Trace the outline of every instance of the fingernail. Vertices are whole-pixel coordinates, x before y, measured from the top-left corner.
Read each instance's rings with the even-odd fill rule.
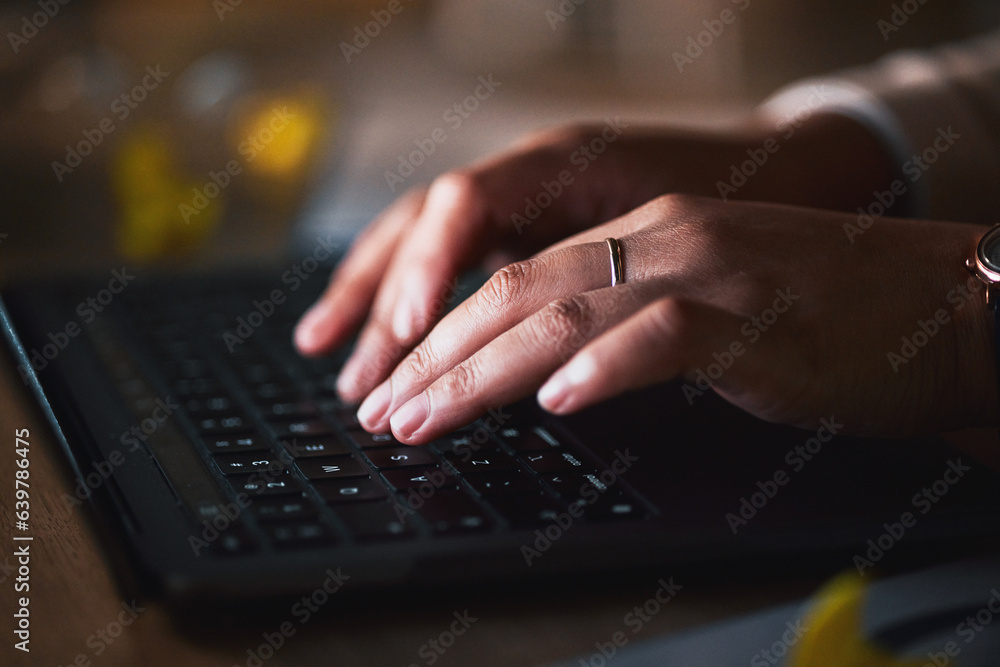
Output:
[[[572,409],[574,401],[574,389],[590,382],[596,371],[596,365],[593,359],[588,354],[579,354],[567,364],[553,374],[537,393],[537,400],[542,407],[555,414],[564,414]]]
[[[352,355],[345,364],[337,378],[336,387],[340,396],[349,402],[355,402],[357,390],[359,361],[358,363],[356,356]]]
[[[379,429],[385,413],[389,406],[392,398],[391,384],[389,381],[385,381],[369,394],[358,409],[357,416],[362,425],[371,430]]]
[[[310,351],[317,347],[318,331],[319,326],[327,319],[328,309],[323,301],[311,307],[300,319],[296,326],[294,334],[294,338],[296,346],[305,351]]]
[[[422,393],[407,402],[396,411],[389,420],[393,431],[405,439],[409,439],[426,422],[429,411],[429,401],[426,393]]]
[[[403,302],[398,305],[393,314],[392,327],[393,333],[399,342],[405,344],[410,342],[414,336],[414,314],[412,303],[409,299],[404,297]]]
[[[559,414],[559,408],[564,402],[568,393],[569,386],[564,377],[562,372],[557,372],[538,390],[537,399],[540,405],[549,412],[555,413]]]

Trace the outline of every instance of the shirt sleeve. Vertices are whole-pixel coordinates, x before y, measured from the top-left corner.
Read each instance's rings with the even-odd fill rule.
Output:
[[[906,189],[904,200],[909,216],[990,224],[1000,223],[1000,30],[970,41],[926,51],[902,51],[886,57],[870,66],[798,82],[779,91],[761,105],[760,111],[779,120],[802,114],[802,110],[840,113],[858,120],[877,136],[899,167],[898,176]]]

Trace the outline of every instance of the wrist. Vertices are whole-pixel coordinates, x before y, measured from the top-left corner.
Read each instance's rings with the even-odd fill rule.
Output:
[[[989,334],[985,352],[982,356],[981,364],[991,377],[982,390],[985,395],[993,396],[984,407],[984,422],[996,425],[1000,413],[1000,225],[987,229],[983,229],[979,237],[974,256],[970,255],[966,261],[966,267],[974,280],[979,283],[979,291],[982,295],[973,306],[974,325],[981,331],[987,331]]]

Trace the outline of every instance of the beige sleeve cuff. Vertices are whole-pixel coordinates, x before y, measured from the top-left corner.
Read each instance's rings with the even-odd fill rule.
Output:
[[[846,114],[863,123],[881,140],[898,165],[899,177],[907,188],[907,203],[911,216],[991,224],[1000,223],[1000,32],[956,46],[942,48],[929,52],[902,52],[888,57],[869,67],[843,72],[831,77],[805,80],[779,91],[761,106],[761,112],[779,119],[799,113],[803,109]]]

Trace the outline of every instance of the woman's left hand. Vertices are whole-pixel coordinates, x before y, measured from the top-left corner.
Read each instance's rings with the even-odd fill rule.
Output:
[[[390,430],[403,443],[423,444],[471,421],[491,407],[508,404],[538,389],[539,404],[553,413],[570,413],[625,391],[685,375],[685,392],[692,401],[708,389],[765,420],[809,427],[834,414],[850,434],[900,435],[995,422],[999,411],[989,318],[982,288],[963,266],[985,229],[975,225],[882,218],[862,230],[855,215],[775,205],[728,202],[669,194],[609,222],[568,239],[531,258],[502,268],[477,292],[445,317],[366,399],[358,411],[362,426],[377,433]],[[624,262],[624,283],[612,287],[607,237],[618,238]]]

